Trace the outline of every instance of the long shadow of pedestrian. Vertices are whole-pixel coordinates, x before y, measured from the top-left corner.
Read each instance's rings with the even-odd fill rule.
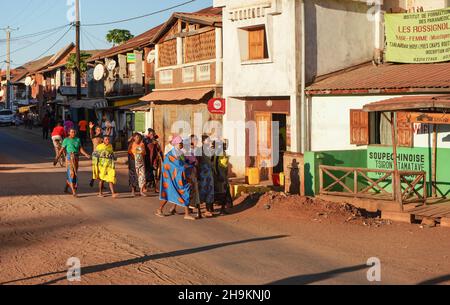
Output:
[[[311,284],[333,278],[341,274],[354,272],[366,269],[369,266],[365,265],[359,265],[357,266],[349,267],[316,274],[304,275],[283,279],[278,281],[267,284],[268,285],[306,285]]]
[[[436,285],[441,284],[446,282],[450,282],[450,274],[448,275],[447,275],[439,277],[422,282],[417,285]]]
[[[290,237],[286,235],[281,235],[277,236],[265,237],[218,244],[189,249],[175,251],[171,252],[152,255],[137,258],[123,261],[86,267],[81,270],[83,276],[90,274],[107,271],[113,269],[132,265],[145,263],[150,261],[183,256],[214,250],[226,247],[239,245],[248,243],[259,242],[281,239]],[[56,275],[68,273],[66,271],[61,271],[57,272],[49,273],[37,276],[1,283],[0,285],[4,285],[46,277]],[[66,279],[68,277],[64,276],[56,279],[42,284],[44,285],[50,285],[55,284]]]

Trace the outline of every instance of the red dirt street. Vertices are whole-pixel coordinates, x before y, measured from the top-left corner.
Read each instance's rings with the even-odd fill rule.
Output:
[[[124,165],[119,165],[119,199],[97,198],[95,191],[89,187],[90,163],[86,160],[82,161],[80,195],[78,199],[63,194],[64,182],[63,169],[52,167],[52,149],[49,142],[42,141],[36,132],[28,132],[23,129],[0,128],[0,284],[69,284],[66,277],[68,259],[74,257],[80,259],[82,271],[81,285],[98,284],[319,284],[417,284],[422,283],[441,284],[450,283],[450,230],[442,228],[422,229],[416,225],[397,224],[365,225],[361,218],[346,223],[348,216],[345,212],[320,212],[300,199],[273,201],[271,206],[267,206],[267,197],[251,196],[240,200],[232,215],[193,222],[184,221],[182,216],[159,218],[153,215],[159,203],[157,198],[130,198],[127,188],[127,173]],[[367,280],[367,261],[374,257],[381,261],[382,283],[372,283]]]

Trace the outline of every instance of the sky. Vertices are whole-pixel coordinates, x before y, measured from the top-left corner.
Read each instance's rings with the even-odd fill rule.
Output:
[[[14,29],[12,33],[11,53],[11,64],[13,68],[43,56],[53,54],[71,42],[75,42],[75,32],[72,28],[68,33],[69,27],[60,27],[70,23],[69,19],[72,14],[74,0],[2,0],[0,14],[0,28],[10,27]],[[147,14],[188,2],[190,0],[80,0],[81,12],[81,23],[86,25],[126,19]],[[105,49],[112,47],[104,39],[109,30],[117,28],[130,30],[132,34],[137,35],[167,20],[173,12],[192,12],[212,5],[213,0],[195,0],[185,5],[162,13],[140,19],[118,24],[97,26],[82,26],[81,35],[81,46],[82,50]],[[5,68],[6,53],[5,32],[0,30],[0,70]],[[56,29],[51,32],[20,38],[24,36],[52,29]]]

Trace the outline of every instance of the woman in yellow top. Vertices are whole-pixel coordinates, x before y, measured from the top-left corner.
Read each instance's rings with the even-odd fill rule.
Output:
[[[109,183],[109,185],[113,198],[117,198],[119,196],[115,191],[114,186],[116,183],[115,158],[113,148],[110,142],[110,137],[105,136],[102,143],[97,146],[94,154],[96,162],[94,162],[96,169],[93,174],[96,175],[100,181],[99,190],[99,197],[104,197],[103,191],[104,183]]]

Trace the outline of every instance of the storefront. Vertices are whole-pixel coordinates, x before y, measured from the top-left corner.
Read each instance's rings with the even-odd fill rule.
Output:
[[[197,89],[172,90],[164,91],[155,91],[140,100],[148,103],[149,109],[149,114],[153,115],[153,126],[160,138],[162,143],[167,144],[169,137],[174,134],[178,134],[186,138],[193,134],[197,135],[200,138],[202,134],[207,134],[214,138],[221,138],[222,134],[222,115],[213,114],[208,111],[208,101],[217,95],[217,91],[212,88],[201,88]],[[154,109],[150,113],[150,108]]]
[[[271,181],[273,175],[282,173],[284,169],[283,161],[285,152],[289,151],[291,146],[290,142],[290,102],[289,97],[257,97],[253,98],[246,98],[245,102],[246,122],[246,168],[259,168],[260,181]]]

